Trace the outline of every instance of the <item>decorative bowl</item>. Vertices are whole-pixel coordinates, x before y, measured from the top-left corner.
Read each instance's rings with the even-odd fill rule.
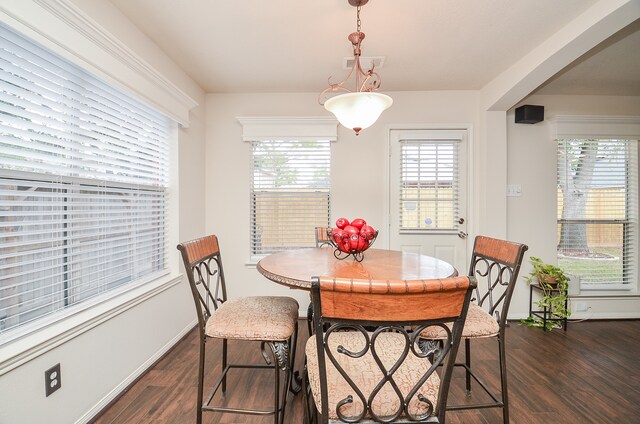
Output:
[[[378,234],[378,230],[376,230],[370,234],[344,234],[337,242],[333,232],[336,231],[340,231],[340,229],[334,228],[327,228],[327,235],[330,243],[334,248],[334,257],[337,259],[342,260],[352,256],[356,261],[361,262],[364,258],[364,252],[374,244]]]

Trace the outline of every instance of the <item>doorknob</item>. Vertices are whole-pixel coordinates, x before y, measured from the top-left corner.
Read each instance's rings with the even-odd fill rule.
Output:
[[[458,232],[458,237],[462,239],[465,239],[466,238],[468,234],[462,231]]]
[[[464,218],[459,218],[458,222],[459,224],[463,224],[465,222]]]

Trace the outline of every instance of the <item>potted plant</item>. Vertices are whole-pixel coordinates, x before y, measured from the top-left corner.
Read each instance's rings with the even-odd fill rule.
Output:
[[[545,263],[539,258],[531,256],[530,259],[533,269],[526,280],[529,284],[535,284],[540,288],[541,296],[540,300],[534,302],[538,307],[545,308],[549,313],[546,322],[546,330],[550,330],[554,328],[559,320],[563,320],[570,316],[571,312],[566,306],[568,294],[568,283],[569,279],[561,268],[555,265]],[[520,321],[524,324],[533,327],[541,327],[545,326],[545,321],[537,314]]]

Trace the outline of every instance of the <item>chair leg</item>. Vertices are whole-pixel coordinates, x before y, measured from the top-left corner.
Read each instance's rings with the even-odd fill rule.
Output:
[[[288,360],[285,371],[285,378],[282,393],[283,398],[282,401],[281,410],[279,414],[280,418],[280,423],[284,423],[284,419],[289,389],[295,393],[296,393],[293,388],[294,381],[294,369],[296,348],[298,329],[298,324],[296,320],[294,332],[288,341],[289,345]],[[276,372],[278,372],[277,361],[275,364],[276,368]],[[275,390],[279,391],[278,386]]]
[[[505,345],[504,334],[500,334],[498,337],[499,351],[499,361],[501,381],[501,391],[503,407],[503,423],[508,424],[509,422],[508,390],[507,387],[507,375],[506,358]]]
[[[465,362],[466,366],[465,373],[466,393],[468,397],[471,396],[471,375],[470,371],[471,367],[471,344],[469,338],[465,338]]]
[[[222,348],[222,371],[225,372],[227,365],[227,339],[223,339]],[[222,384],[222,392],[224,396],[226,393],[226,372],[223,377]]]
[[[302,391],[303,417],[303,424],[310,424],[311,422],[309,402],[308,384],[307,377],[306,363],[302,375]]]
[[[200,343],[199,366],[198,377],[198,381],[197,408],[197,424],[202,424],[202,415],[203,411],[202,408],[204,384],[204,369],[206,348],[205,341],[201,339]]]
[[[294,395],[299,393],[301,389],[301,379],[299,374],[295,370],[294,372],[298,335],[298,321],[295,324],[294,332],[290,341],[290,349],[289,368],[288,372],[290,373],[289,378],[290,382],[286,385],[289,389]]]
[[[302,384],[303,396],[304,420],[304,424],[318,424],[318,413],[314,399],[310,389],[309,384],[306,366],[306,363],[303,372]]]
[[[282,410],[280,410],[280,380],[280,371],[277,360],[274,353],[274,400],[274,424],[280,424],[280,419],[284,414],[284,403],[282,406]],[[286,400],[287,389],[285,387],[284,395],[286,403]]]

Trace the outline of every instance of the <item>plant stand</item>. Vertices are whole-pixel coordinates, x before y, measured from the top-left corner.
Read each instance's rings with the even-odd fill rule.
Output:
[[[546,326],[547,322],[555,322],[560,323],[562,327],[565,332],[567,331],[567,325],[568,321],[566,317],[562,318],[555,316],[554,311],[547,307],[545,307],[541,310],[533,310],[533,294],[534,290],[539,292],[543,292],[543,288],[538,284],[534,283],[530,285],[529,313],[529,316],[534,317],[534,316],[542,319],[543,323],[542,329],[546,332]],[[566,311],[568,304],[568,298],[566,298],[564,307]],[[560,290],[557,289],[553,290],[552,288],[551,293],[560,293]]]

